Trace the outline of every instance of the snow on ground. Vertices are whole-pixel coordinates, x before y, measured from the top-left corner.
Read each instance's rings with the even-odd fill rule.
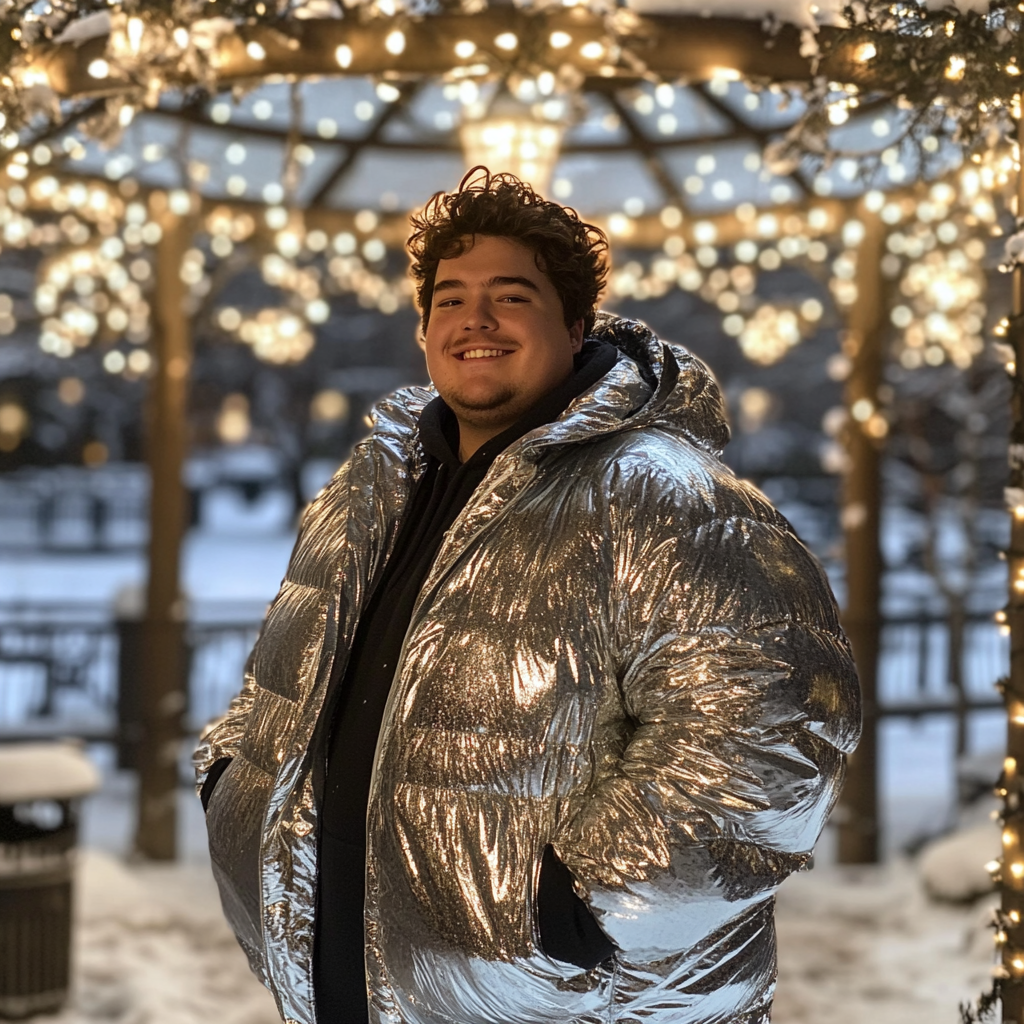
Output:
[[[970,905],[939,904],[927,897],[914,864],[902,858],[879,868],[825,868],[792,877],[781,887],[778,901],[779,977],[773,1024],[954,1024],[959,1021],[958,1004],[974,1000],[989,986],[993,952],[992,932],[987,926],[997,899],[992,895]]]
[[[816,854],[819,867],[786,880],[778,896],[779,977],[774,1024],[958,1024],[958,1004],[975,999],[987,986],[993,958],[992,932],[987,926],[996,897],[987,895],[972,903],[942,903],[928,896],[923,877],[927,873],[929,889],[959,892],[961,875],[976,880],[998,839],[998,829],[987,820],[988,806],[982,802],[964,819],[964,830],[931,846],[916,860],[896,855],[885,866],[845,869],[833,864],[834,835],[827,829]],[[206,853],[203,814],[193,791],[184,787],[179,794],[180,863],[168,866],[132,863],[124,857],[131,844],[135,780],[130,773],[112,771],[109,753],[91,752],[104,769],[104,789],[86,801],[82,824],[83,853],[78,878],[78,912],[75,936],[75,984],[68,1008],[44,1024],[274,1024],[278,1019],[272,999],[254,978],[224,921]]]
[[[998,830],[977,823],[978,851],[966,839],[945,850],[926,851],[920,865],[898,855],[903,845],[949,828],[955,796],[951,722],[928,716],[919,720],[887,722],[880,735],[883,824],[888,865],[854,871],[831,866],[828,831],[820,847],[819,868],[788,880],[779,894],[778,917],[780,977],[774,1022],[783,1024],[958,1024],[958,1003],[975,998],[987,986],[992,957],[991,933],[986,924],[994,898],[958,905],[938,903],[928,898],[920,877],[924,865],[932,891],[974,888],[981,865],[989,858],[986,834],[998,846]],[[130,773],[112,771],[110,748],[92,747],[89,752],[104,771],[104,788],[85,803],[75,945],[75,983],[69,1006],[48,1024],[272,1024],[278,1020],[272,1000],[249,972],[244,957],[224,923],[205,852],[204,819],[195,794],[184,788],[180,795],[181,863],[170,867],[126,863],[133,825],[134,781]],[[291,536],[248,536],[210,530],[189,536],[183,573],[189,596],[196,601],[266,603],[276,590],[291,547]],[[0,559],[7,600],[44,601],[61,597],[112,605],[120,588],[141,583],[143,568],[140,556],[53,556],[4,553]],[[1001,713],[983,713],[972,718],[970,746],[975,751],[999,748],[1004,730]]]
[[[250,973],[244,956],[223,919],[209,865],[191,863],[170,866],[128,865],[106,853],[87,849],[79,861],[77,914],[73,952],[75,977],[70,1002],[60,1014],[38,1019],[53,1024],[204,1024],[275,1024],[280,1020],[272,998]]]
[[[987,987],[993,948],[988,922],[995,897],[957,904],[937,902],[926,894],[924,874],[932,891],[962,892],[974,885],[998,842],[998,828],[987,820],[989,805],[982,803],[961,821],[965,829],[926,848],[915,861],[896,854],[880,868],[843,869],[833,864],[834,835],[827,829],[817,852],[818,868],[790,877],[779,892],[777,917],[780,974],[774,1024],[958,1024],[958,1003],[975,999]],[[82,824],[83,857],[79,879],[80,907],[76,931],[76,982],[70,1006],[47,1024],[273,1024],[278,1019],[271,999],[251,974],[222,917],[205,850],[204,816],[193,790],[183,787],[179,794],[180,863],[171,867],[127,863],[124,854],[131,847],[135,780],[131,773],[113,770],[110,748],[95,746],[89,752],[103,770],[104,788],[86,801]],[[922,770],[916,785],[904,790],[898,803],[889,802],[888,824],[913,810],[922,822],[930,810],[933,831],[948,823],[948,812],[938,800],[922,800],[927,773]],[[895,748],[903,764],[923,754],[908,731]],[[927,730],[917,738],[925,746],[935,745]]]
[[[210,602],[268,602],[278,590],[294,541],[294,533],[250,536],[209,531],[193,531],[186,537],[182,563],[183,586],[190,600]],[[0,553],[0,568],[4,581],[4,602],[33,604],[67,600],[112,608],[119,592],[128,587],[142,587],[145,580],[145,566],[142,553],[75,554],[5,550]]]
[[[991,932],[985,927],[995,897],[968,906],[933,903],[925,894],[913,863],[901,859],[884,867],[852,870],[829,867],[794,876],[781,888],[777,912],[780,976],[773,1022],[786,1024],[956,1024],[958,1003],[976,998],[987,984],[992,956]],[[272,999],[249,972],[244,956],[225,925],[208,865],[197,861],[170,866],[127,864],[102,851],[86,850],[80,862],[78,912],[75,945],[76,980],[71,1002],[62,1013],[41,1020],[54,1024],[272,1024],[279,1020]]]
[[[919,871],[926,890],[934,897],[955,902],[971,900],[988,892],[991,888],[991,879],[986,865],[998,859],[1002,854],[1000,830],[992,820],[985,820],[960,829],[954,833],[931,844],[923,850],[920,858]]]
[[[249,971],[247,961],[223,918],[208,859],[202,808],[193,788],[182,787],[178,795],[179,862],[168,864],[139,863],[131,860],[136,780],[133,773],[113,770],[111,749],[103,745],[92,745],[88,753],[104,774],[102,790],[84,801],[80,826],[81,849],[76,877],[72,991],[66,1009],[54,1016],[36,1018],[43,1024],[277,1024],[279,1018],[272,997]]]

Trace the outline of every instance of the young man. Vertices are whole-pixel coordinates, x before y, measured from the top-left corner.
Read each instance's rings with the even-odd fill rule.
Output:
[[[287,574],[252,654],[241,694],[205,736],[197,760],[214,867],[228,920],[287,1021],[297,1024],[594,1024],[608,1021],[692,1024],[768,1022],[775,972],[772,894],[785,876],[806,863],[837,793],[859,727],[859,695],[852,661],[824,575],[782,517],[718,459],[728,435],[718,386],[700,361],[636,323],[594,313],[607,269],[602,234],[510,176],[470,173],[456,193],[436,195],[417,219],[410,244],[432,389],[406,388],[378,403],[373,430],[308,509]]]

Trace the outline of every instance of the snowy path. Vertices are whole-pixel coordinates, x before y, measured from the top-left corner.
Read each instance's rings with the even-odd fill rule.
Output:
[[[912,865],[903,860],[878,869],[847,871],[827,867],[789,879],[779,896],[780,979],[773,1021],[782,1024],[956,1024],[958,1002],[975,997],[987,983],[992,946],[986,923],[992,899],[965,908],[934,904],[923,893]],[[71,1005],[48,1024],[277,1024],[274,1002],[249,972],[245,958],[224,924],[209,867],[198,861],[170,867],[128,866],[108,854],[87,849],[80,864],[75,989]]]
[[[789,879],[778,898],[779,978],[773,1021],[777,1024],[957,1024],[959,1002],[975,999],[989,984],[993,952],[992,931],[986,926],[997,898],[989,896],[968,907],[934,903],[925,894],[912,864],[902,859],[879,869],[824,868]]]
[[[201,864],[129,867],[105,853],[86,850],[80,863],[78,913],[75,943],[75,984],[71,1002],[60,1015],[42,1019],[51,1024],[95,1024],[102,1021],[123,1024],[275,1024],[280,1020],[271,996],[250,973],[244,956],[223,920],[216,889],[208,867]]]

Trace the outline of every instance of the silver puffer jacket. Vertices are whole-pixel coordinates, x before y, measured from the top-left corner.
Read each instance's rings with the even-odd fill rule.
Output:
[[[603,316],[594,333],[621,350],[617,364],[552,423],[532,431],[503,452],[445,537],[413,612],[381,728],[368,810],[365,924],[371,1021],[392,1024],[753,1024],[768,1021],[775,974],[773,892],[787,874],[805,863],[836,797],[859,727],[859,692],[851,657],[823,571],[761,494],[731,474],[718,457],[728,436],[718,387],[705,367],[681,347],[661,343],[642,324]],[[316,1022],[311,966],[316,883],[317,794],[325,746],[316,729],[336,650],[345,651],[391,548],[413,485],[424,469],[416,423],[433,390],[408,387],[378,403],[373,430],[308,509],[287,573],[249,662],[242,690],[223,719],[209,727],[197,755],[199,783],[217,759],[233,758],[208,804],[209,845],[226,915],[287,1022]],[[534,904],[542,855],[549,842],[578,879],[578,890],[619,953],[590,972],[550,958],[540,948]]]

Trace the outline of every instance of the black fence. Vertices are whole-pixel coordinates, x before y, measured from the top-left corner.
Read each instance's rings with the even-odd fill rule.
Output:
[[[878,677],[881,717],[912,717],[936,713],[954,713],[961,702],[972,710],[1002,708],[1002,700],[995,683],[1009,671],[1009,638],[1004,627],[997,624],[991,615],[969,617],[964,624],[961,673],[963,696],[951,685],[950,632],[948,620],[932,615],[910,615],[886,618],[882,633]]]
[[[101,472],[91,472],[81,467],[60,467],[43,470],[27,469],[0,477],[0,549],[73,552],[136,549],[145,544],[148,534],[149,483],[143,466],[126,465],[107,467]]]
[[[32,737],[75,736],[90,740],[119,741],[137,718],[137,698],[143,683],[136,658],[124,656],[139,628],[134,620],[114,621],[102,610],[64,605],[0,606],[0,739],[24,739]],[[880,715],[886,717],[971,714],[996,709],[1002,705],[995,684],[1008,665],[1008,639],[991,617],[973,617],[965,624],[962,698],[949,683],[949,625],[935,616],[908,616],[888,620],[884,626],[879,671]],[[189,656],[185,728],[194,735],[207,720],[222,712],[241,685],[243,666],[259,629],[260,610],[209,606],[195,609],[186,632]]]
[[[143,684],[137,651],[139,622],[129,619],[114,621],[83,608],[38,605],[0,608],[0,740],[70,736],[99,741],[120,741],[137,726],[139,699]],[[188,669],[187,704],[184,717],[185,730],[193,735],[211,718],[222,712],[240,687],[243,667],[259,629],[259,613],[251,609],[207,607],[187,625]]]

